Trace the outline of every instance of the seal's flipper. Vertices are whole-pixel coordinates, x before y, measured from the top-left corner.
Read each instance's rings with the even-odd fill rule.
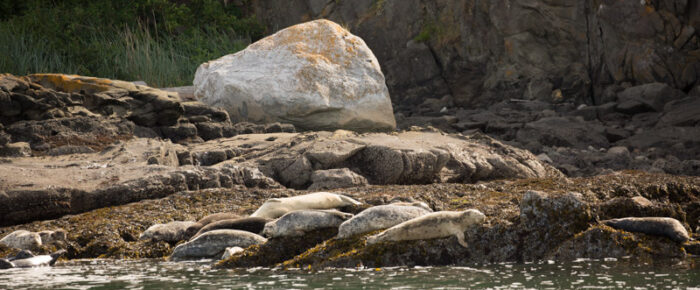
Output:
[[[464,247],[467,248],[469,247],[465,240],[465,237],[463,232],[459,232],[455,234],[455,235],[458,240],[459,244]]]
[[[62,249],[63,250],[60,250],[51,254],[51,260],[49,263],[50,266],[53,266],[60,257],[64,255],[67,251]]]

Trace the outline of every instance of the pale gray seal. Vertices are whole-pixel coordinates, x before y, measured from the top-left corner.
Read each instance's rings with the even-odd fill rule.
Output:
[[[414,219],[412,219],[392,227],[376,235],[369,237],[367,241],[368,244],[374,244],[378,242],[387,241],[418,240],[440,238],[451,236],[455,236],[462,247],[468,247],[464,239],[464,232],[466,228],[472,225],[482,223],[485,219],[484,214],[477,210],[473,209],[459,212],[445,211],[430,213]]]
[[[196,238],[186,243],[178,245],[174,250],[170,258],[172,260],[199,259],[208,258],[217,258],[221,256],[227,247],[239,247],[246,248],[252,245],[262,244],[268,241],[265,238],[256,234],[245,231],[222,229],[220,230],[215,230],[204,233]]]
[[[31,249],[42,246],[41,236],[37,233],[24,230],[18,230],[11,233],[0,239],[0,243],[12,248],[23,249]]]
[[[56,262],[59,257],[60,257],[67,252],[64,250],[60,250],[49,255],[44,255],[34,256],[31,252],[27,251],[21,251],[18,255],[11,259],[0,259],[0,269],[17,268],[42,267],[40,266],[53,266]]]
[[[386,229],[406,221],[428,214],[432,212],[422,207],[408,205],[408,203],[394,203],[396,204],[383,205],[372,207],[365,210],[348,220],[339,225],[338,238],[347,238],[354,235],[382,229]]]
[[[271,238],[291,236],[301,236],[306,232],[324,228],[333,228],[337,227],[344,221],[352,217],[352,214],[342,212],[335,210],[300,210],[287,213],[278,219],[274,221],[267,223],[263,231],[263,235]]]
[[[677,242],[684,242],[690,239],[688,232],[679,221],[673,218],[663,217],[629,217],[625,218],[613,219],[601,221],[605,224],[611,227],[631,232],[638,232],[655,235],[665,236]]]
[[[273,198],[268,200],[255,212],[250,216],[252,217],[277,218],[289,212],[296,210],[319,209],[329,209],[353,205],[360,205],[361,203],[349,197],[338,194],[326,192],[318,192],[304,195],[285,198]]]
[[[219,229],[230,229],[241,230],[251,232],[256,234],[260,234],[264,228],[265,224],[273,220],[270,219],[259,217],[246,217],[248,218],[243,218],[223,220],[211,223],[201,228],[192,238],[193,239],[206,232]]]

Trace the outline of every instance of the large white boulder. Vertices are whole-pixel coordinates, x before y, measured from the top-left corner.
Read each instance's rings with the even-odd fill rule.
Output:
[[[389,95],[378,61],[362,39],[352,34],[337,24],[327,20],[317,20],[289,27],[250,45],[244,50],[200,65],[194,78],[195,94],[204,103],[227,110],[233,121],[248,121],[261,123],[277,121],[291,123],[301,129],[322,130],[348,129],[358,131],[377,131],[394,129],[396,125]]]

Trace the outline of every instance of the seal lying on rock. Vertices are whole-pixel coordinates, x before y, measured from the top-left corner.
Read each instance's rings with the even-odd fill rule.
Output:
[[[157,224],[150,227],[140,235],[139,240],[152,239],[158,241],[163,241],[173,243],[183,240],[187,240],[193,233],[188,231],[192,231],[191,227],[198,224],[197,222],[189,221],[175,221],[165,224]]]
[[[262,244],[268,241],[263,237],[246,231],[234,230],[214,230],[206,233],[186,243],[178,245],[174,250],[170,258],[172,260],[198,259],[220,257],[227,247],[239,247],[246,248],[252,245]]]
[[[268,200],[255,212],[250,217],[261,217],[273,219],[295,210],[322,209],[329,209],[353,205],[360,205],[361,203],[347,196],[326,192],[318,192],[304,195],[285,198],[273,198]]]
[[[206,216],[197,221],[198,223],[202,225],[202,227],[207,225],[211,223],[223,220],[236,219],[240,218],[240,216],[236,214],[228,213],[215,213]]]
[[[416,203],[418,206],[414,206],[409,203],[395,203],[393,204],[376,206],[366,209],[350,219],[342,223],[339,228],[338,234],[338,238],[346,238],[357,234],[369,232],[381,229],[386,229],[406,221],[428,214],[432,212],[422,207],[420,207],[422,203]]]
[[[37,233],[24,230],[18,230],[11,233],[0,239],[0,243],[8,247],[26,250],[38,247],[42,245],[41,236]]]
[[[368,244],[374,244],[378,242],[387,241],[418,240],[440,238],[451,236],[456,236],[460,244],[464,247],[468,247],[464,239],[464,232],[466,228],[474,224],[482,223],[485,219],[484,214],[477,210],[473,209],[460,212],[444,211],[432,213],[401,223],[382,232],[376,235],[369,237],[367,241]]]
[[[232,219],[222,220],[215,222],[209,224],[201,228],[192,238],[193,239],[199,236],[204,233],[214,230],[221,229],[228,229],[241,230],[251,232],[256,234],[260,234],[264,228],[266,223],[270,222],[272,220],[267,218],[257,217],[248,217],[246,218]]]
[[[29,251],[21,251],[18,255],[11,259],[0,259],[0,269],[17,268],[24,268],[46,266],[53,266],[59,257],[66,253],[66,250],[60,250],[49,255],[43,255],[35,256]]]
[[[324,228],[333,228],[337,227],[346,220],[354,216],[348,213],[344,213],[336,210],[300,210],[290,212],[286,214],[274,221],[267,223],[263,231],[264,236],[273,238],[278,237],[301,236],[306,232]]]
[[[601,221],[605,224],[611,227],[631,232],[639,232],[647,234],[665,236],[677,242],[684,242],[690,239],[688,232],[679,221],[673,218],[663,217],[629,217],[625,218],[613,219]]]

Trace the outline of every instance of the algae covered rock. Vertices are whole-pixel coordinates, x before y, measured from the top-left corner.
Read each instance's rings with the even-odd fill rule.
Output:
[[[594,220],[589,204],[584,201],[580,193],[572,192],[564,194],[549,194],[537,191],[526,191],[520,204],[520,230],[524,232],[524,242],[527,246],[527,250],[523,255],[524,260],[533,260],[543,256],[557,245],[589,227],[589,224]]]
[[[234,121],[246,121],[267,123],[277,121],[290,123],[299,128],[317,130],[347,129],[361,131],[381,131],[392,130],[396,126],[388,90],[378,61],[362,39],[353,35],[339,25],[327,20],[316,20],[287,28],[254,43],[244,50],[200,65],[194,78],[195,94],[202,97],[201,101],[212,106],[224,108]]]

